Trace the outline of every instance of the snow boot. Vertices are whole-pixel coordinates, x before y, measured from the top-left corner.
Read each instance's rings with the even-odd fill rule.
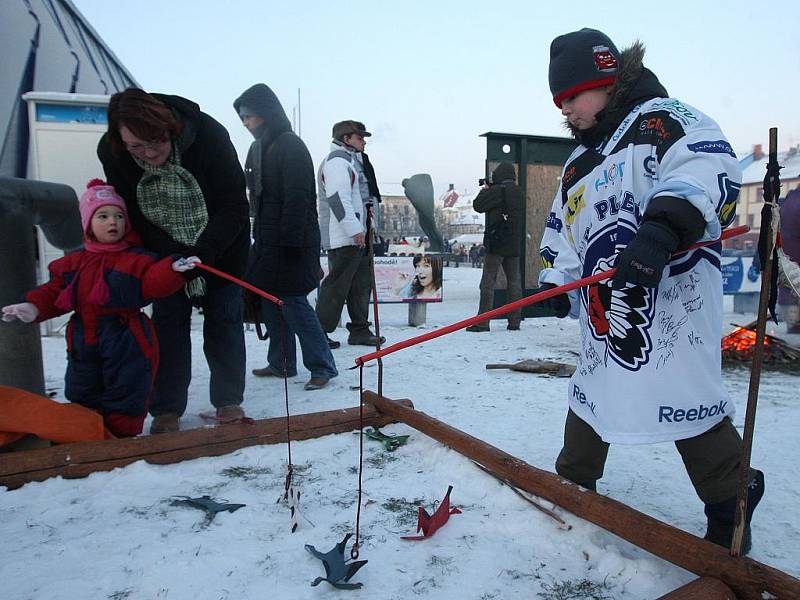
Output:
[[[708,520],[707,529],[704,539],[730,549],[735,525],[736,503],[737,498],[735,496],[722,502],[711,504],[706,504],[704,510]],[[742,541],[741,554],[745,555],[749,553],[752,545],[750,524],[753,513],[764,493],[764,473],[755,469],[755,474],[748,487],[746,523]]]
[[[223,421],[235,421],[243,419],[246,415],[242,408],[238,405],[232,404],[234,405],[225,405],[216,409],[216,417]]]
[[[175,413],[167,413],[160,415],[154,416],[150,429],[150,433],[153,434],[169,433],[179,431],[179,416]]]

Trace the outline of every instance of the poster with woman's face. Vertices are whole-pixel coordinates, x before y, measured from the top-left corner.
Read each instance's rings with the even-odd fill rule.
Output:
[[[417,255],[419,256],[375,257],[374,262],[378,303],[429,302],[441,302],[443,297],[442,290],[442,256],[430,255]],[[321,257],[323,269],[327,277],[327,257]]]

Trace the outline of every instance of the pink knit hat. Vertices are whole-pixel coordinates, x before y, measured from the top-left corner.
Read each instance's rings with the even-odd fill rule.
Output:
[[[126,207],[124,200],[118,195],[112,186],[99,179],[93,179],[88,182],[86,190],[80,198],[79,208],[83,230],[85,235],[90,234],[90,223],[93,215],[96,210],[103,206],[111,205],[120,208],[124,215],[126,222],[126,232],[130,230],[130,224]]]

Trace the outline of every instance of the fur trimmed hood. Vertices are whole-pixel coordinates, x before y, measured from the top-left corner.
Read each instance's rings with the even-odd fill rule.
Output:
[[[668,93],[653,72],[643,66],[645,47],[641,41],[637,41],[620,53],[620,68],[616,81],[611,90],[609,104],[597,114],[597,123],[588,130],[578,130],[565,121],[565,126],[579,142],[588,147],[593,147],[600,143],[606,136],[616,129],[634,106],[652,98],[661,97],[668,97]]]

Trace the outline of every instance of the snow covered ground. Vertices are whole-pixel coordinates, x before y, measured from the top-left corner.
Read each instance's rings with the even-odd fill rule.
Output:
[[[563,529],[462,456],[400,423],[384,429],[389,434],[411,434],[409,444],[390,454],[374,441],[365,440],[361,558],[370,561],[352,580],[365,584],[360,591],[341,592],[324,583],[315,588],[308,584],[323,573],[322,564],[303,549],[306,543],[326,552],[356,527],[358,436],[347,433],[292,444],[302,515],[299,531],[289,533],[287,507],[275,503],[282,491],[287,449],[283,445],[246,448],[228,455],[163,466],[142,463],[76,480],[54,479],[10,491],[0,488],[0,597],[7,599],[294,599],[338,597],[464,599],[655,598],[693,579],[693,575],[655,557],[589,523],[556,509],[573,528]],[[541,468],[551,470],[560,447],[568,380],[502,370],[484,370],[485,363],[547,358],[573,363],[578,340],[576,324],[564,319],[528,319],[516,333],[495,320],[490,334],[459,332],[384,358],[384,395],[412,399],[417,408]],[[800,457],[798,376],[774,372],[763,373],[752,463],[766,472],[766,494],[754,517],[753,558],[800,577],[800,492],[792,474]],[[673,443],[644,446],[613,446],[599,491],[685,531],[702,535],[705,519]],[[427,307],[427,324],[421,328],[408,327],[405,305],[381,306],[381,329],[390,344],[472,315],[477,307],[479,269],[449,268],[445,270],[445,303]],[[358,370],[346,370],[368,348],[345,345],[333,352],[341,374],[323,391],[303,391],[308,374],[303,368],[289,383],[290,411],[300,413],[357,406]],[[265,418],[283,415],[283,381],[254,378],[249,370],[264,365],[266,349],[251,330],[248,334],[248,376],[244,408],[251,417]],[[419,502],[430,510],[453,484],[452,503],[463,510],[430,540],[403,542],[399,536],[413,534]],[[208,410],[208,375],[201,349],[201,316],[194,323],[195,373],[183,427],[205,426],[198,413]],[[247,506],[233,513],[222,512],[208,524],[200,511],[170,504],[175,497],[206,495]],[[47,386],[61,394],[65,358],[63,338],[45,338]],[[736,423],[741,428],[750,373],[742,370],[725,372],[727,387],[738,408]],[[376,366],[365,368],[365,387],[376,390]],[[754,316],[728,314],[725,322],[748,323]],[[800,336],[784,336],[781,326],[768,329],[798,346]],[[346,331],[340,328],[332,337],[346,342]]]

